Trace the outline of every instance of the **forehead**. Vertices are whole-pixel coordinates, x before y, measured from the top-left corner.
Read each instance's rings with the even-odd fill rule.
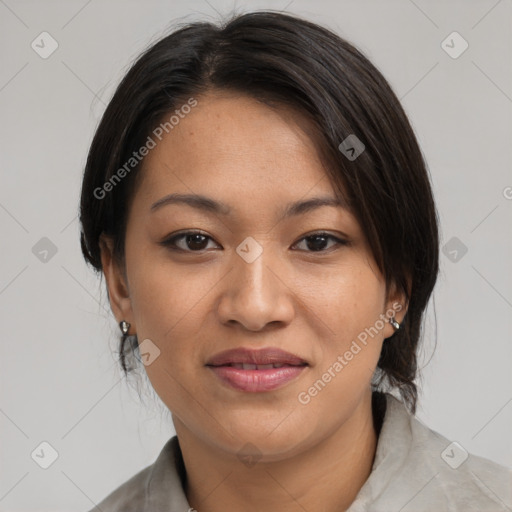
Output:
[[[164,186],[190,187],[192,192],[198,193],[221,187],[226,194],[246,192],[253,195],[261,194],[266,195],[278,190],[287,191],[294,197],[307,194],[313,186],[315,191],[332,192],[332,187],[313,139],[315,132],[311,121],[302,114],[285,107],[273,108],[245,95],[222,91],[196,97],[197,105],[179,117],[175,116],[173,125],[168,125],[160,140],[154,137],[156,145],[145,158],[143,162],[141,186],[149,193]],[[170,115],[165,115],[162,122],[169,119]]]

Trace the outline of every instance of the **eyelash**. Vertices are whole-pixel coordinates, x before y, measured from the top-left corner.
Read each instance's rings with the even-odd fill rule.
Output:
[[[184,253],[196,253],[200,254],[208,250],[207,249],[195,250],[183,249],[176,246],[176,241],[191,235],[199,235],[205,237],[206,239],[213,240],[211,237],[199,231],[189,231],[180,233],[168,238],[161,242],[161,245],[171,250]],[[293,245],[295,245],[309,238],[321,237],[330,239],[336,241],[335,245],[329,248],[316,251],[305,251],[303,252],[316,253],[329,253],[333,247],[350,245],[349,241],[340,238],[326,232],[319,231],[306,235]]]

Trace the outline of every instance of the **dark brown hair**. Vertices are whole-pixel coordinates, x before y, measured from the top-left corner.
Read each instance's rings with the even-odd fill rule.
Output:
[[[99,238],[102,233],[112,236],[115,242],[114,256],[124,262],[124,240],[128,205],[136,188],[137,165],[107,193],[98,193],[143,144],[164,115],[168,115],[193,96],[197,97],[213,89],[238,91],[268,104],[291,107],[302,113],[314,127],[315,139],[325,160],[332,183],[349,204],[361,225],[378,266],[385,278],[388,292],[393,284],[407,296],[408,308],[400,329],[384,343],[373,382],[374,389],[397,389],[409,409],[415,412],[417,397],[417,349],[426,308],[438,275],[438,219],[427,169],[414,132],[398,99],[378,69],[353,45],[329,30],[295,16],[271,11],[260,11],[233,16],[219,25],[205,22],[188,23],[156,42],[139,57],[122,80],[106,109],[92,141],[85,168],[80,202],[81,244],[84,257],[97,271],[101,271]],[[356,159],[350,159],[338,147],[351,134],[364,144],[365,149]],[[123,337],[120,352],[120,360],[126,374],[124,341]]]

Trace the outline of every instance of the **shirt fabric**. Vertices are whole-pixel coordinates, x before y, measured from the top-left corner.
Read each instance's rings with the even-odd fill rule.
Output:
[[[426,426],[408,411],[402,402],[389,393],[376,393],[384,397],[381,424],[377,425],[378,439],[372,471],[347,512],[437,512],[450,511],[471,512],[512,511],[512,470],[485,458],[469,454],[461,447]],[[186,477],[185,469],[178,440],[176,436],[168,440],[154,463],[139,472],[112,492],[90,512],[189,512],[193,510],[188,503],[183,488]],[[375,398],[372,402],[376,417]]]

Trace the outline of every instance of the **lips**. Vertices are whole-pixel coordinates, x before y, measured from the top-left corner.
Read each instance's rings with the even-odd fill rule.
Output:
[[[281,368],[285,366],[303,366],[301,365],[294,365],[283,363],[256,364],[246,363],[231,363],[227,365],[218,365],[221,366],[228,366],[245,370],[265,370],[275,368]]]
[[[309,364],[300,357],[276,348],[269,348],[257,350],[240,348],[228,350],[215,355],[210,359],[206,365],[225,385],[238,391],[255,393],[272,391],[282,387],[298,378]]]
[[[295,355],[277,348],[272,347],[257,350],[242,348],[226,350],[215,355],[207,362],[206,366],[234,366],[232,367],[248,370],[262,370],[276,368],[280,368],[284,366],[304,366],[308,363],[301,358]]]

